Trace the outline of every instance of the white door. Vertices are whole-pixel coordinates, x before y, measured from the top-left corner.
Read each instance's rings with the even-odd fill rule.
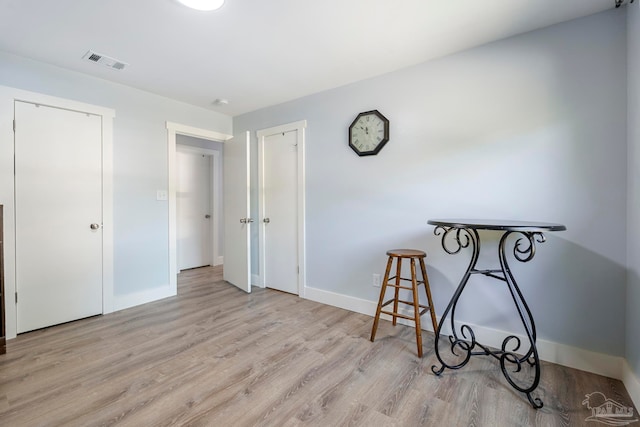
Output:
[[[297,185],[298,181],[297,166],[297,131],[291,131],[267,136],[262,139],[261,144],[263,167],[262,189],[263,193],[262,204],[263,219],[261,226],[263,227],[264,275],[265,286],[298,295],[298,244]]]
[[[193,152],[178,145],[176,155],[177,187],[176,191],[177,211],[177,261],[179,270],[212,265],[211,245],[212,221],[212,206],[211,199],[212,177],[211,156]]]
[[[250,235],[251,225],[249,195],[250,185],[249,152],[250,134],[246,132],[226,142],[224,148],[224,191],[224,218],[225,226],[223,279],[247,292],[251,292],[250,273]]]
[[[101,116],[21,102],[15,102],[15,197],[16,245],[17,332],[20,333],[102,313],[102,164]]]

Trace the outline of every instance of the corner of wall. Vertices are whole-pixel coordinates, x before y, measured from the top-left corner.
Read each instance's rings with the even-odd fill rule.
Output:
[[[632,370],[626,358],[623,363],[623,376],[622,380],[633,402],[636,407],[640,407],[640,380],[636,374]]]
[[[627,278],[626,301],[626,340],[625,359],[623,369],[623,381],[636,406],[640,406],[640,343],[637,339],[640,328],[639,323],[640,315],[637,308],[640,304],[640,266],[637,261],[640,256],[640,228],[638,224],[640,217],[640,210],[638,203],[640,195],[639,191],[640,173],[638,166],[640,162],[640,125],[636,119],[640,113],[640,3],[626,5],[627,21],[627,148],[628,152],[627,175]]]

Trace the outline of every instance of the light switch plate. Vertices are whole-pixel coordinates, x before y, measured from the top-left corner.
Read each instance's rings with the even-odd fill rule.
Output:
[[[380,274],[373,274],[372,279],[372,285],[375,287],[380,287],[381,285],[381,278]]]
[[[168,194],[166,190],[157,190],[157,194],[156,199],[159,201],[164,201],[168,200]]]

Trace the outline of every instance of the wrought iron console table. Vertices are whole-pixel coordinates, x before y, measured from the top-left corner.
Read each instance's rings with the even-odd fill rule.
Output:
[[[543,405],[541,399],[531,395],[540,382],[540,362],[536,346],[536,329],[532,314],[517,284],[507,261],[507,239],[512,235],[520,235],[513,246],[513,255],[519,262],[528,262],[535,256],[536,244],[545,242],[544,232],[567,230],[564,225],[547,223],[510,221],[456,219],[429,220],[428,223],[435,226],[434,235],[440,236],[443,249],[449,254],[457,254],[464,248],[471,247],[471,259],[468,267],[445,310],[436,331],[435,352],[441,366],[432,365],[432,371],[439,376],[445,368],[459,369],[465,366],[473,355],[490,355],[499,360],[502,373],[512,387],[525,394],[533,407],[539,410]],[[520,337],[513,335],[507,336],[503,341],[500,349],[492,349],[477,342],[472,328],[466,324],[456,328],[455,319],[457,303],[470,277],[475,274],[479,274],[506,282],[507,286],[524,327],[529,342],[522,345]],[[502,232],[498,247],[499,269],[476,269],[480,248],[480,238],[478,230],[490,230]],[[442,358],[439,346],[439,339],[448,315],[452,335],[449,335],[450,351],[457,359],[456,364],[447,364]],[[516,378],[515,374],[521,372],[526,364],[533,370],[533,378]]]

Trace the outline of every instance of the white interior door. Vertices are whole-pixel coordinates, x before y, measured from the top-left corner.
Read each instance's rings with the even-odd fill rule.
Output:
[[[261,145],[263,168],[262,189],[263,193],[262,204],[263,219],[261,224],[263,228],[264,276],[265,286],[298,295],[298,244],[297,185],[298,181],[297,170],[297,131],[291,131],[267,136],[261,140]]]
[[[250,231],[251,227],[249,194],[250,188],[250,164],[249,153],[250,136],[248,132],[233,138],[225,143],[224,152],[224,186],[223,195],[225,231],[224,248],[225,247],[223,276],[226,281],[247,292],[251,292],[250,273]]]
[[[212,175],[212,165],[211,156],[206,155],[187,150],[178,145],[176,155],[177,187],[176,191],[177,211],[177,258],[179,270],[212,265],[211,245],[212,221],[212,203],[211,199]]]
[[[102,313],[102,161],[101,116],[21,102],[15,102],[15,199],[16,247],[17,329],[19,333]]]

